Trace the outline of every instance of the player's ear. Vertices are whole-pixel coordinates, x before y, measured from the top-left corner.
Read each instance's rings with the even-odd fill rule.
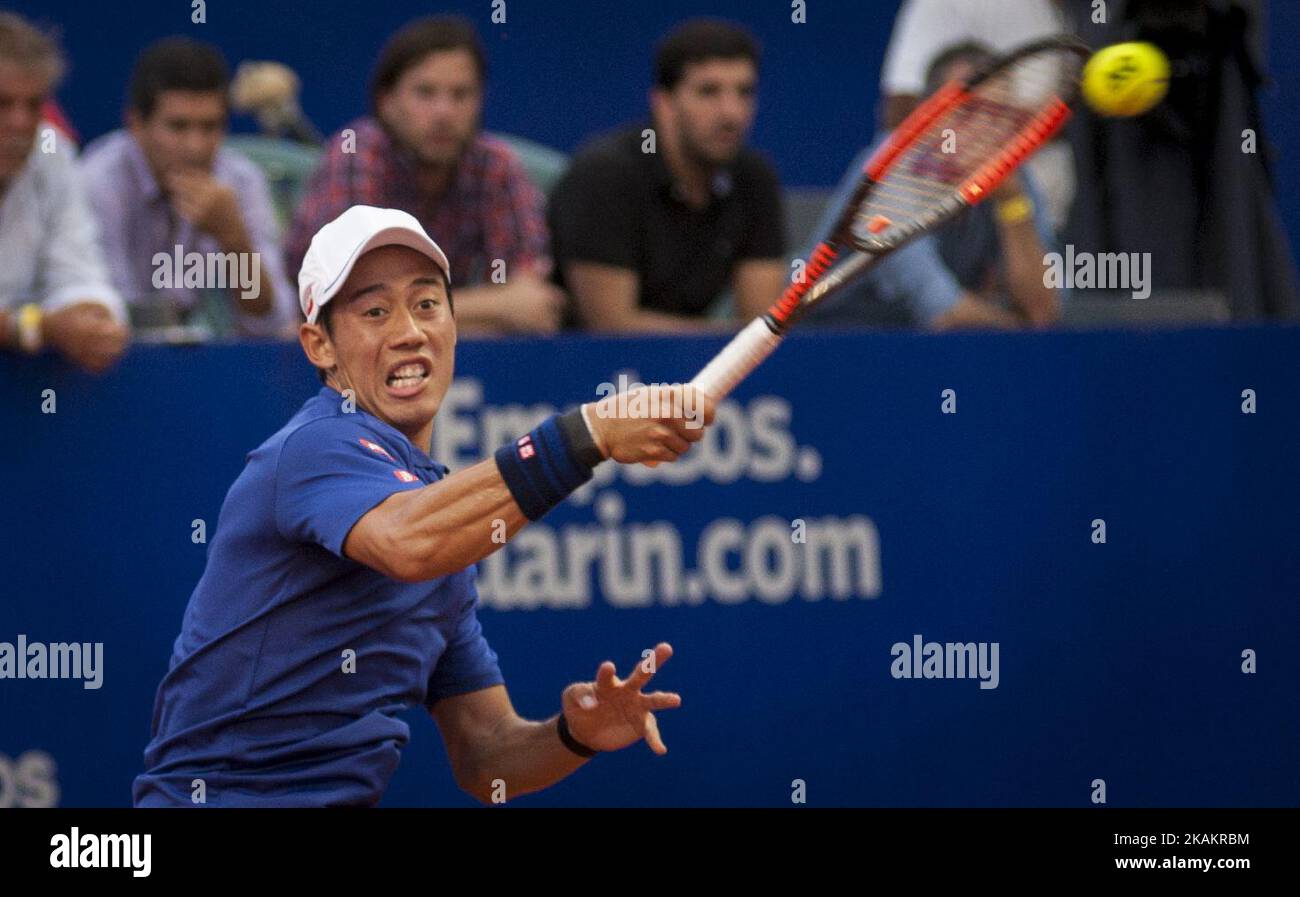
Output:
[[[299,334],[300,343],[309,361],[318,368],[330,369],[336,365],[336,358],[335,347],[329,334],[319,323],[311,324],[305,322],[300,325]]]

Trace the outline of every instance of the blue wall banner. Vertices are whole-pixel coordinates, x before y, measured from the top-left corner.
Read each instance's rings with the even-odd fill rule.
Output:
[[[675,466],[601,466],[594,481],[479,567],[483,629],[499,656],[516,709],[532,719],[556,713],[561,690],[610,658],[624,671],[660,639],[676,649],[654,686],[682,693],[683,707],[659,715],[669,754],[657,758],[643,745],[596,759],[553,789],[518,801],[525,805],[788,806],[797,787],[812,806],[1091,806],[1101,791],[1112,806],[1256,806],[1300,804],[1300,551],[1300,478],[1296,474],[1299,327],[1244,327],[1219,330],[992,335],[796,334],[722,406],[706,438]],[[0,543],[0,806],[127,805],[149,731],[153,700],[208,547],[193,537],[199,520],[211,540],[222,500],[249,452],[285,422],[319,384],[296,344],[134,349],[111,374],[95,379],[52,359],[0,358],[0,469],[6,471]],[[603,383],[685,380],[720,347],[720,340],[564,338],[460,342],[455,379],[435,428],[433,456],[460,470],[559,407],[594,398]],[[434,722],[418,707],[407,713],[413,734],[384,805],[461,805]],[[37,652],[42,666],[4,663]]]

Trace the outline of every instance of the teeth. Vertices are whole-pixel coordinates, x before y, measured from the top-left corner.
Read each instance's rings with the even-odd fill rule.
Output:
[[[399,389],[403,389],[417,385],[427,378],[428,373],[423,365],[418,363],[410,363],[400,367],[390,374],[387,381],[389,385]]]

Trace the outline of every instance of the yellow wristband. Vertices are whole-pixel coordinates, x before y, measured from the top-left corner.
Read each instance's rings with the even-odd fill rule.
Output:
[[[1031,217],[1034,211],[1034,206],[1031,200],[1025,196],[1018,196],[1000,203],[996,207],[996,214],[999,221],[1004,224],[1011,225],[1017,224],[1027,220]]]
[[[18,343],[23,350],[32,354],[39,352],[42,347],[42,338],[41,327],[43,316],[42,308],[34,303],[27,303],[18,310],[17,325]]]

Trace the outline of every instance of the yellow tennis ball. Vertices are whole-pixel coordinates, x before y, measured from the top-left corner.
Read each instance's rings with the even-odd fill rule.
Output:
[[[1168,57],[1155,45],[1145,42],[1127,42],[1106,47],[1095,53],[1084,67],[1082,86],[1083,95],[1090,106],[1101,115],[1124,117],[1140,115],[1148,111],[1163,99],[1167,92],[1170,74]]]

